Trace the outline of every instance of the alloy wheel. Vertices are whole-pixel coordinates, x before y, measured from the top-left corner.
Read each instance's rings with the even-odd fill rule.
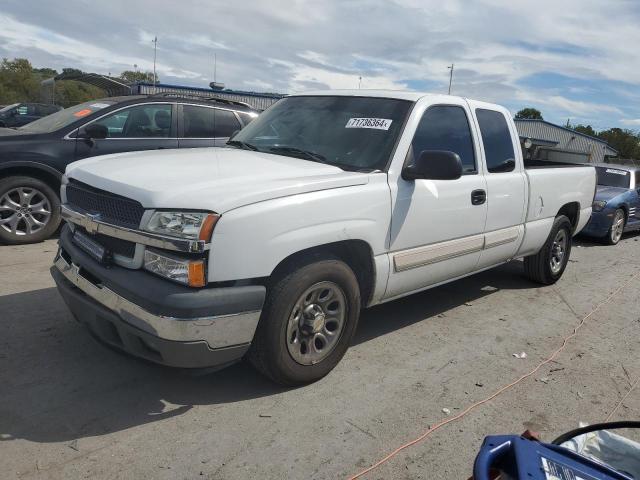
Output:
[[[625,220],[623,211],[617,210],[612,224],[611,231],[611,240],[613,244],[618,243],[622,236],[624,230]]]
[[[13,235],[22,236],[34,234],[44,228],[48,223],[51,217],[51,206],[50,202],[43,192],[33,187],[16,187],[6,192],[0,199],[0,227]]]

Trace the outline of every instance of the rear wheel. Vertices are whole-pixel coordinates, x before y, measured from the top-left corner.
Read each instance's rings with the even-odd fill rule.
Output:
[[[276,279],[268,294],[260,321],[249,354],[249,359],[256,368],[277,383],[290,386],[305,384],[318,380],[330,372],[345,354],[357,325],[360,309],[360,292],[355,273],[343,262],[334,258],[317,258],[295,264]]]
[[[53,234],[60,224],[60,200],[52,188],[44,182],[35,178],[23,176],[11,176],[0,181],[0,241],[9,244],[22,244],[39,242]]]
[[[536,255],[525,257],[524,262],[525,273],[527,277],[536,282],[547,285],[555,283],[562,275],[568,262],[570,255],[572,243],[572,224],[565,215],[556,217],[550,233],[543,247]]]
[[[620,240],[624,231],[625,225],[625,220],[626,220],[624,211],[621,209],[617,209],[614,214],[612,224],[605,238],[606,242],[610,245],[616,245]]]

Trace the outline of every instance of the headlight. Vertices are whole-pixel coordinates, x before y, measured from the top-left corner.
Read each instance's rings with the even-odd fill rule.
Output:
[[[152,216],[145,228],[149,232],[196,240],[201,240],[208,241],[219,216],[208,212],[191,212],[169,211],[157,211]]]
[[[605,201],[594,201],[592,205],[592,210],[597,212],[602,211],[605,207],[607,202]]]
[[[154,251],[147,249],[144,256],[144,268],[153,273],[177,282],[193,287],[204,287],[206,284],[206,279],[205,264],[203,259],[191,260],[160,254]]]

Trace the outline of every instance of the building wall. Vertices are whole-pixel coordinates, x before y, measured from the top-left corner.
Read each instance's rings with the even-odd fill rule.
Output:
[[[544,121],[515,119],[515,121],[518,132],[521,137],[526,137],[551,141],[558,142],[555,148],[564,150],[568,150],[587,155],[591,163],[601,162],[605,162],[605,156],[614,156],[618,153],[611,148],[604,142],[563,127],[558,126]]]

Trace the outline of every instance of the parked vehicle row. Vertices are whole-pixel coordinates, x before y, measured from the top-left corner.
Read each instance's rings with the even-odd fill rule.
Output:
[[[14,128],[19,127],[59,111],[63,108],[57,105],[34,103],[14,103],[0,108],[0,127],[5,128]]]
[[[59,193],[62,176],[68,164],[84,158],[120,152],[215,146],[222,146],[233,133],[239,130],[257,116],[257,112],[246,104],[220,99],[207,99],[162,95],[115,97],[87,102],[58,112],[15,129],[0,128],[0,241],[11,244],[38,242],[49,237],[60,225],[60,204]]]
[[[601,239],[612,245],[617,244],[620,240],[624,232],[640,229],[640,167],[606,164],[596,164],[597,180],[598,185],[593,205],[593,212],[590,221],[584,229],[584,234]]]
[[[255,367],[275,381],[290,386],[314,381],[329,373],[344,355],[355,331],[361,309],[417,292],[523,257],[526,276],[537,282],[550,285],[562,276],[571,253],[572,239],[589,222],[596,185],[595,168],[576,165],[524,165],[516,128],[508,111],[500,106],[456,97],[387,91],[355,91],[300,94],[282,99],[235,135],[225,148],[134,152],[88,159],[69,165],[62,181],[62,216],[66,219],[52,273],[59,290],[74,316],[105,343],[151,361],[182,368],[219,368],[248,356]],[[73,150],[86,152],[99,143],[76,124]],[[103,129],[128,130],[127,124],[115,120],[102,123]],[[157,120],[143,130],[158,128]]]

